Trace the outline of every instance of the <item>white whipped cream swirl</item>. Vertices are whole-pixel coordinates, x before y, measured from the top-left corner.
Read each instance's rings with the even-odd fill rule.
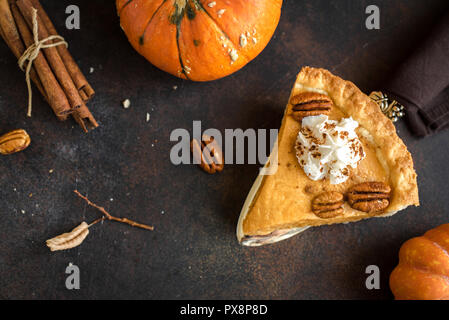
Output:
[[[349,177],[350,167],[356,168],[359,162],[365,158],[365,153],[362,145],[355,131],[359,123],[351,118],[345,118],[339,121],[328,120],[327,115],[320,115],[318,116],[305,117],[302,121],[302,128],[298,134],[295,147],[297,159],[307,176],[312,180],[316,181],[328,178],[331,184],[339,184],[345,182]]]

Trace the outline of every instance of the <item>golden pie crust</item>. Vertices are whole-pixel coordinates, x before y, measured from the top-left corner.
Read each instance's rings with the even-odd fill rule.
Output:
[[[259,176],[243,208],[237,228],[238,241],[245,243],[245,239],[266,237],[267,244],[284,239],[309,227],[330,224],[351,222],[372,217],[389,216],[411,205],[419,206],[417,178],[413,165],[413,160],[402,140],[397,136],[395,126],[381,111],[377,104],[350,82],[342,79],[323,69],[304,67],[298,76],[290,98],[304,91],[312,91],[328,95],[334,103],[329,119],[338,120],[344,117],[351,117],[360,124],[356,131],[363,145],[366,156],[350,174],[350,178],[344,183],[337,185],[331,185],[328,180],[313,181],[308,178],[298,163],[294,147],[301,124],[292,117],[292,105],[288,103],[278,138],[278,169],[274,175]],[[337,191],[344,194],[352,185],[372,181],[384,182],[392,188],[389,207],[380,214],[371,214],[355,210],[345,203],[343,215],[330,219],[321,219],[312,212],[311,203],[314,197],[323,192],[330,191]],[[276,161],[272,154],[270,161]],[[252,243],[247,245],[261,245]],[[275,235],[270,239],[270,235]]]

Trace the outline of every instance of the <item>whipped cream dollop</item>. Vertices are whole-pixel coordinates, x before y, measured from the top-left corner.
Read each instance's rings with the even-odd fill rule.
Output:
[[[362,144],[355,131],[359,123],[351,118],[344,118],[339,121],[329,120],[327,115],[316,116],[306,117],[302,120],[302,128],[298,134],[295,147],[297,159],[307,176],[312,180],[316,181],[328,178],[331,184],[339,184],[345,182],[349,177],[351,167],[356,168],[359,162],[366,157]]]

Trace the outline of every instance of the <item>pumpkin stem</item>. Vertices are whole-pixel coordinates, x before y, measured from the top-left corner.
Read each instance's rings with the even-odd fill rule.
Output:
[[[179,25],[185,13],[185,9],[187,5],[187,0],[175,0],[174,4],[175,10],[171,16],[170,18],[170,22],[176,25]]]
[[[187,0],[175,0],[175,5],[174,3],[176,10],[175,15],[181,15],[183,10],[185,9],[187,2]]]

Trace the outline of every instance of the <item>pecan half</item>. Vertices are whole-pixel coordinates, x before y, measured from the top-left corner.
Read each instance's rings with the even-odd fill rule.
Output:
[[[350,189],[347,195],[349,204],[351,205],[351,207],[357,210],[368,213],[379,213],[385,210],[389,206],[391,189],[389,186],[384,183],[380,182],[367,182],[365,183],[357,184]]]
[[[28,147],[31,141],[31,140],[28,134],[25,130],[19,129],[20,130],[15,130],[8,133],[0,137],[0,154],[7,155],[22,151]]]
[[[210,137],[206,135],[203,135],[201,143],[200,143],[195,139],[192,140],[191,145],[191,150],[193,154],[194,159],[194,163],[197,163],[202,169],[208,173],[213,174],[217,172],[221,172],[224,168],[223,156],[222,151],[220,147],[213,137]]]
[[[312,210],[314,214],[323,219],[328,219],[336,217],[343,213],[343,208],[342,208],[344,201],[344,197],[342,193],[332,191],[330,192],[325,192],[319,195],[313,199],[312,204]]]
[[[313,116],[317,116],[322,114],[326,115],[330,113],[333,103],[331,99],[326,95],[314,92],[304,92],[299,94],[292,97],[290,103],[293,105],[292,110],[292,115],[296,120],[301,121],[304,117]]]

